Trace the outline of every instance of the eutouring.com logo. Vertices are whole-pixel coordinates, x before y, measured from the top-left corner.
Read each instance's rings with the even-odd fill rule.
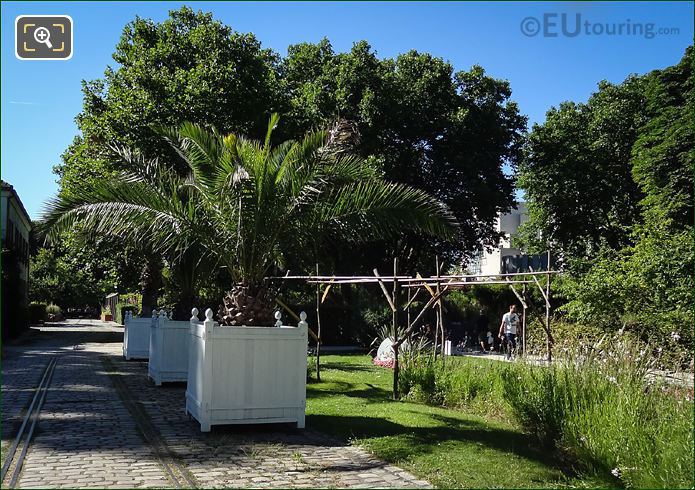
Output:
[[[680,29],[676,27],[659,27],[654,23],[634,22],[629,19],[619,22],[594,22],[584,19],[581,13],[572,14],[562,13],[544,13],[542,17],[526,17],[521,21],[520,30],[525,36],[532,37],[538,36],[547,37],[565,37],[572,38],[580,36],[636,36],[651,39],[657,36],[668,35],[676,35],[680,33]]]

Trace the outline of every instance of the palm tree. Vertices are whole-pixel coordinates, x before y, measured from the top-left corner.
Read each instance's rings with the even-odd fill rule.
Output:
[[[221,323],[235,325],[270,325],[274,299],[263,279],[274,266],[282,269],[289,259],[311,258],[332,239],[359,243],[396,236],[407,229],[441,237],[452,237],[457,224],[445,206],[426,193],[405,185],[386,182],[376,169],[355,156],[332,150],[324,131],[309,132],[301,141],[286,141],[274,147],[271,143],[272,133],[280,118],[272,115],[264,142],[254,141],[233,134],[223,135],[191,123],[160,132],[190,169],[188,175],[182,177],[170,169],[175,166],[143,159],[136,152],[120,149],[119,154],[128,161],[139,160],[135,170],[87,188],[80,196],[57,197],[47,204],[41,221],[49,239],[78,223],[94,233],[111,234],[158,251],[175,260],[194,247],[201,263],[214,264],[227,270],[233,286],[223,299],[219,314]]]

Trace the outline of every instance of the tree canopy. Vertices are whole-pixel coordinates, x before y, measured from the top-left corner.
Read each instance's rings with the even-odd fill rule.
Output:
[[[126,167],[135,169],[83,187],[81,194],[60,196],[50,202],[40,224],[51,240],[77,225],[92,234],[114,236],[139,248],[161,253],[177,266],[191,252],[198,263],[213,264],[210,269],[221,267],[229,273],[230,285],[240,286],[245,297],[262,298],[265,278],[273,267],[285,268],[289,261],[299,264],[308,257],[312,264],[327,240],[358,244],[396,236],[404,230],[445,238],[455,234],[457,223],[447,207],[425,192],[403,184],[386,182],[376,170],[360,158],[333,148],[327,131],[311,132],[298,141],[289,140],[274,146],[270,141],[280,117],[272,115],[262,143],[234,134],[224,134],[187,122],[178,129],[164,129],[161,134],[189,170],[185,176],[174,170],[177,166],[159,159],[147,160],[139,152],[124,148],[119,150]],[[263,310],[238,312],[251,323],[271,321],[269,305],[262,305]],[[237,324],[237,316],[221,315],[222,320]]]
[[[448,205],[461,225],[456,240],[432,242],[415,235],[404,238],[407,249],[426,250],[428,263],[436,251],[458,258],[474,249],[495,243],[494,218],[513,204],[513,177],[504,172],[505,165],[517,165],[526,120],[512,101],[509,83],[489,76],[477,65],[466,71],[455,71],[451,64],[433,55],[411,51],[392,59],[380,59],[365,40],[356,43],[348,53],[335,53],[328,40],[290,46],[285,57],[264,48],[253,34],[241,34],[213,19],[212,15],[182,7],[160,23],[138,18],[126,26],[113,56],[116,66],[107,68],[102,79],[84,82],[84,107],[76,119],[81,133],[67,150],[56,170],[60,177],[61,193],[76,191],[87,180],[107,178],[123,168],[112,168],[110,144],[139,147],[148,157],[167,156],[170,150],[156,138],[154,128],[160,124],[177,126],[184,121],[215,126],[223,134],[231,132],[262,138],[266,119],[273,112],[282,113],[284,123],[274,136],[279,141],[300,137],[307,131],[330,126],[338,117],[353,122],[359,135],[355,152],[374,163],[390,181],[412,185],[437,197]],[[373,256],[375,251],[385,249],[380,255],[392,255],[394,244],[361,252],[369,266],[384,257]],[[347,256],[354,250],[342,250]]]
[[[527,194],[530,217],[521,234],[526,243],[541,248],[549,246],[563,255],[565,264],[573,274],[565,283],[564,292],[569,302],[563,309],[574,319],[608,326],[631,327],[658,343],[671,342],[671,338],[692,349],[693,261],[695,257],[693,242],[693,181],[694,159],[692,114],[694,109],[693,80],[693,49],[691,45],[678,65],[639,76],[632,76],[620,85],[602,83],[586,104],[566,103],[549,111],[546,122],[533,128],[520,169],[520,184]]]

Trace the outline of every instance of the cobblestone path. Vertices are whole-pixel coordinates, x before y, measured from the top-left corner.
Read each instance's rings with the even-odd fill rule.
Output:
[[[427,483],[400,469],[374,458],[360,448],[345,445],[310,429],[297,430],[285,425],[215,427],[211,433],[201,434],[198,424],[185,414],[185,384],[175,384],[156,387],[147,380],[147,363],[122,359],[122,327],[80,320],[53,327],[43,327],[31,340],[20,345],[6,347],[2,367],[2,443],[5,450],[14,436],[50,355],[58,355],[57,366],[36,433],[25,462],[18,486],[24,488],[129,488],[174,487],[177,480],[185,487],[224,488],[303,488],[322,487],[384,488],[429,487]]]

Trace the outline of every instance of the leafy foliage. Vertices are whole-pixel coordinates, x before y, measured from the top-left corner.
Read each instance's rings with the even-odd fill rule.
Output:
[[[445,206],[424,192],[404,185],[384,182],[375,170],[358,158],[333,152],[324,132],[311,132],[299,141],[287,141],[273,147],[270,139],[279,119],[275,114],[270,121],[263,143],[232,134],[224,135],[187,122],[177,130],[163,130],[163,134],[178,156],[190,169],[184,178],[157,160],[143,160],[140,154],[126,149],[119,150],[123,160],[141,160],[141,165],[108,181],[100,181],[84,189],[80,196],[60,196],[50,202],[42,221],[49,238],[54,239],[63,231],[77,224],[96,234],[114,235],[138,246],[152,249],[179,260],[191,248],[195,249],[198,261],[221,266],[228,272],[233,283],[242,286],[255,296],[264,288],[263,279],[273,267],[283,268],[291,260],[301,263],[302,259],[313,258],[328,240],[361,243],[397,234],[406,229],[443,237],[452,236],[457,224]]]
[[[503,372],[504,396],[519,423],[548,447],[561,451],[567,461],[572,462],[579,471],[614,477],[615,481],[628,488],[682,488],[692,486],[693,443],[692,416],[692,390],[667,385],[663,380],[651,380],[646,377],[652,361],[645,350],[640,351],[632,344],[615,339],[576,351],[566,363],[543,367],[519,364]]]
[[[532,250],[543,251],[552,242],[554,252],[561,254],[567,260],[593,257],[602,246],[618,249],[630,243],[630,230],[638,218],[638,204],[641,194],[631,175],[631,149],[637,138],[636,133],[641,121],[643,98],[639,89],[642,84],[641,79],[631,78],[620,86],[602,82],[586,104],[565,103],[548,111],[544,125],[534,125],[527,144],[524,158],[519,168],[519,186],[526,192],[530,220],[523,226],[518,239]]]
[[[470,71],[457,71],[442,59],[429,54],[410,51],[393,59],[379,59],[366,41],[357,42],[348,53],[335,53],[329,41],[325,39],[316,44],[305,43],[291,46],[281,64],[282,79],[290,94],[289,124],[298,130],[318,125],[339,115],[356,123],[360,138],[355,151],[377,163],[389,179],[425,190],[449,206],[461,225],[455,241],[446,242],[426,240],[417,236],[404,236],[399,245],[385,244],[381,257],[375,250],[338,250],[337,266],[365,262],[373,264],[395,253],[408,260],[402,264],[407,268],[418,266],[422,271],[430,268],[432,247],[451,262],[476,248],[497,243],[494,220],[498,212],[507,210],[513,205],[513,179],[502,171],[505,164],[515,167],[519,159],[526,120],[512,101],[509,83],[489,77],[480,66],[473,66]]]
[[[70,308],[82,308],[89,306],[95,308],[102,304],[107,294],[136,287],[138,279],[136,264],[140,263],[140,258],[137,254],[112,253],[117,249],[115,244],[103,238],[88,238],[84,235],[68,231],[60,233],[56,238],[54,246],[38,248],[31,258],[30,269],[29,296],[32,301],[57,304],[66,310]]]
[[[569,302],[562,308],[572,320],[616,329],[628,327],[654,345],[675,350],[674,361],[692,363],[692,312],[694,280],[692,266],[695,255],[693,244],[693,172],[694,166],[692,114],[693,110],[693,48],[689,47],[678,65],[627,80],[621,85],[602,84],[586,105],[565,104],[550,111],[545,125],[534,127],[524,162],[520,167],[520,184],[528,193],[530,217],[522,236],[531,247],[545,247],[549,243],[561,253],[572,276],[563,281],[561,292]],[[683,360],[679,353],[688,353]]]
[[[84,108],[76,119],[81,133],[63,156],[63,164],[56,166],[62,193],[79,192],[83,182],[106,178],[129,168],[112,156],[109,145],[138,147],[146,157],[171,157],[171,150],[151,129],[157,125],[178,126],[185,121],[217,127],[221,134],[234,133],[262,139],[266,119],[271,112],[283,112],[285,124],[275,132],[275,139],[300,138],[308,131],[329,125],[338,117],[352,121],[360,136],[356,151],[396,183],[404,183],[430,193],[449,206],[461,225],[456,240],[433,242],[415,234],[402,238],[400,245],[391,242],[381,247],[356,247],[335,243],[333,267],[370,268],[396,253],[413,267],[424,248],[429,255],[433,244],[450,259],[496,240],[493,222],[497,213],[512,206],[513,179],[503,173],[503,165],[517,165],[525,121],[512,101],[508,82],[488,77],[480,66],[457,72],[441,58],[412,51],[393,59],[379,59],[366,41],[357,42],[349,53],[336,54],[327,40],[290,46],[286,58],[264,48],[252,34],[241,34],[213,19],[212,15],[183,8],[170,12],[169,18],[160,23],[138,18],[126,26],[113,56],[119,66],[106,68],[103,78],[84,83]],[[187,173],[187,166],[182,163],[173,170]]]

